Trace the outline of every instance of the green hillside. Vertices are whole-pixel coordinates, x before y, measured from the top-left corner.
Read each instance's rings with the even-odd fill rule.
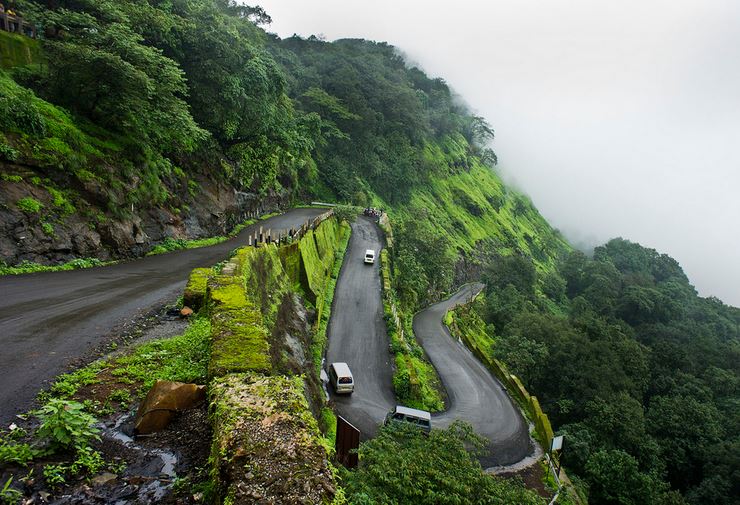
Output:
[[[41,56],[40,45],[40,41],[17,34],[0,31],[0,68],[8,69],[14,67],[40,63]]]
[[[619,239],[597,249],[592,259],[577,252],[546,222],[528,198],[505,185],[497,174],[492,125],[461,105],[443,79],[434,79],[410,64],[389,44],[353,39],[326,42],[314,37],[280,39],[261,28],[270,18],[262,9],[227,0],[19,0],[16,7],[47,36],[40,42],[0,32],[0,263],[0,267],[30,261],[53,265],[84,257],[79,264],[147,254],[158,244],[227,233],[246,216],[316,199],[382,208],[390,215],[393,236],[388,287],[407,327],[414,312],[468,280],[486,280],[486,296],[456,316],[464,328],[466,316],[475,321],[475,341],[515,371],[567,438],[565,464],[583,481],[592,503],[732,503],[738,495],[738,348],[738,312],[716,300],[699,298],[674,260]],[[410,373],[429,373],[419,346],[410,345]]]

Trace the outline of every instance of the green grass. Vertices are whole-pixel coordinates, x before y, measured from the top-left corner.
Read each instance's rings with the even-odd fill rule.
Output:
[[[8,174],[2,173],[4,174],[0,174],[0,179],[4,181],[11,182],[22,182],[24,178],[19,175],[14,175]]]
[[[24,261],[15,266],[9,266],[0,261],[0,275],[17,275],[41,272],[47,272],[66,271],[84,268],[109,265],[116,262],[104,262],[95,258],[78,258],[62,264],[50,266],[42,265],[32,262]]]
[[[37,63],[41,62],[41,50],[40,41],[36,39],[32,39],[23,35],[0,31],[0,68],[9,68]]]
[[[210,331],[211,327],[209,320],[203,316],[193,320],[185,332],[181,335],[172,338],[156,340],[137,347],[133,353],[119,358],[112,362],[111,374],[123,382],[139,385],[139,393],[143,396],[157,380],[162,380],[204,384],[206,382],[209,352]]]
[[[82,387],[100,383],[104,372],[109,373],[118,384],[132,385],[142,397],[157,380],[205,383],[209,353],[210,323],[207,318],[199,317],[194,319],[183,334],[172,338],[155,340],[136,347],[132,352],[123,356],[94,362],[71,373],[58,376],[48,391],[42,392],[39,396],[40,401],[47,401],[51,398],[72,399]],[[128,391],[125,387],[118,387],[111,392],[111,400],[121,402],[129,400]]]
[[[22,211],[28,214],[36,214],[40,212],[44,207],[44,205],[33,197],[25,197],[20,199],[16,202],[16,206]]]
[[[223,236],[217,236],[213,237],[189,240],[183,239],[175,239],[168,237],[160,244],[147,253],[147,256],[162,254],[178,250],[190,249],[211,246],[222,242],[228,240],[229,237]]]

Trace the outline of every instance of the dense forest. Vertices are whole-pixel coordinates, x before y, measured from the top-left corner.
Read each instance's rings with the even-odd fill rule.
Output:
[[[0,212],[24,215],[26,226],[39,228],[52,240],[76,215],[105,239],[104,227],[147,209],[163,209],[173,216],[187,216],[210,180],[264,199],[278,194],[295,203],[312,198],[385,208],[393,219],[395,244],[393,249],[394,287],[403,310],[409,314],[453,289],[455,285],[484,273],[487,293],[465,311],[467,319],[478,326],[493,354],[505,362],[541,400],[556,429],[566,435],[565,465],[588,486],[591,503],[736,503],[740,490],[740,355],[740,310],[698,296],[678,264],[669,257],[618,238],[595,250],[592,258],[574,250],[542,217],[526,197],[506,187],[495,173],[496,155],[487,147],[495,132],[484,119],[471,113],[443,82],[408,64],[389,44],[358,40],[280,39],[261,28],[270,20],[265,11],[229,0],[17,0],[17,9],[44,30],[42,43],[32,43],[32,64],[7,64],[0,71],[0,184],[18,199],[0,204]],[[378,444],[365,448],[369,460],[377,456]],[[373,490],[355,483],[358,493],[372,496]],[[427,441],[419,440],[410,448],[421,452]]]
[[[486,294],[465,311],[491,345],[491,352],[509,366],[539,398],[557,430],[565,436],[565,465],[589,484],[589,502],[619,504],[663,503],[734,504],[740,494],[740,467],[737,456],[740,445],[740,309],[724,305],[718,298],[700,298],[676,261],[668,256],[620,238],[594,249],[593,258],[576,251],[563,257],[556,271],[541,276],[528,257],[518,254],[497,259],[486,272]]]

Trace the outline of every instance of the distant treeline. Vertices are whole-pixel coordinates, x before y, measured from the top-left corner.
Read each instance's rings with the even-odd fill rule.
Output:
[[[713,298],[700,298],[675,259],[622,239],[615,239],[594,250],[593,259],[575,251],[562,259],[557,270],[541,278],[528,257],[516,254],[494,260],[487,272],[487,294],[470,309],[488,324],[486,332],[492,343],[492,352],[512,369],[541,401],[558,432],[565,435],[565,465],[589,485],[589,502],[601,504],[645,504],[649,503],[736,504],[740,493],[740,464],[737,456],[740,446],[740,310]]]

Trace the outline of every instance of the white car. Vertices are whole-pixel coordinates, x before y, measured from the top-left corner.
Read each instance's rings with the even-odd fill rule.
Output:
[[[387,425],[393,422],[407,423],[422,430],[423,433],[429,434],[431,430],[431,415],[429,412],[397,405],[385,418],[385,424]]]
[[[330,365],[328,375],[329,373],[329,379],[334,390],[338,394],[346,393],[348,394],[352,394],[354,390],[354,383],[353,376],[347,364],[343,362],[335,362]]]
[[[366,264],[373,264],[375,261],[375,251],[370,249],[369,249],[365,251],[364,262]]]

